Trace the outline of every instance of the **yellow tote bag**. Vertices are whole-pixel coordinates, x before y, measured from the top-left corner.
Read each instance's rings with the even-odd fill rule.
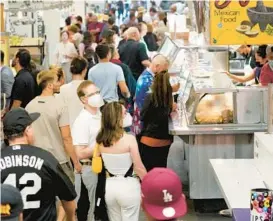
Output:
[[[99,150],[99,144],[95,144],[97,145],[95,146],[93,155],[92,160],[92,171],[95,173],[101,173],[102,169],[102,160]]]

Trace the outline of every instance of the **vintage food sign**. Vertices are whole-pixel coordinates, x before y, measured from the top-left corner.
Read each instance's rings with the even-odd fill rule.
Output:
[[[244,1],[238,0],[212,0],[210,3],[210,39],[212,45],[228,45],[251,44],[268,44],[273,43],[273,0],[248,0]]]

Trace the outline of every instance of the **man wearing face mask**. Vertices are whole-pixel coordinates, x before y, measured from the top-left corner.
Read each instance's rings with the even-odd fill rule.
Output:
[[[78,195],[78,200],[80,195],[81,189],[81,179],[88,190],[89,200],[90,205],[88,215],[88,221],[94,221],[95,198],[96,188],[98,179],[97,174],[93,173],[91,166],[91,160],[93,153],[94,148],[96,144],[96,138],[98,134],[101,127],[101,114],[100,109],[104,104],[104,102],[98,88],[90,81],[83,81],[79,86],[77,90],[78,96],[82,103],[83,103],[84,107],[75,121],[72,130],[73,141],[75,146],[77,155],[82,165],[82,174],[76,174],[75,185],[76,191]],[[130,127],[132,124],[132,119],[131,114],[127,113],[124,118],[123,127]]]
[[[267,54],[268,63],[264,65],[261,71],[261,73],[260,82],[262,86],[266,86],[271,83],[273,83],[273,45],[269,45],[267,48],[266,52]]]
[[[80,113],[76,119],[73,125],[72,130],[73,143],[76,149],[76,153],[82,165],[82,174],[76,174],[75,185],[76,191],[79,199],[80,194],[81,190],[81,182],[82,180],[88,192],[89,200],[90,205],[88,215],[88,221],[94,221],[95,195],[97,183],[97,174],[93,173],[91,166],[91,159],[93,154],[93,150],[96,143],[96,137],[100,129],[101,125],[101,117],[100,108],[105,104],[101,96],[98,88],[90,81],[83,81],[79,86],[77,90],[77,94],[84,106]]]
[[[29,113],[35,112],[40,113],[40,117],[32,124],[34,135],[35,140],[34,145],[39,147],[50,152],[56,157],[62,168],[73,183],[74,181],[74,174],[72,166],[70,161],[70,157],[74,165],[76,172],[80,173],[82,168],[74,149],[70,130],[69,121],[69,117],[67,108],[60,98],[54,96],[54,91],[59,85],[58,76],[54,70],[40,72],[37,77],[37,84],[41,87],[42,91],[41,95],[32,100],[27,106],[26,109]],[[58,220],[62,220],[65,216],[64,210],[60,207],[58,216]]]
[[[256,84],[259,84],[260,80],[260,75],[262,67],[267,63],[267,58],[266,53],[267,45],[260,45],[256,53],[255,54],[256,67],[253,70],[249,75],[242,76],[238,76],[231,74],[228,72],[226,73],[232,80],[237,82],[244,83],[248,82],[248,84],[251,83],[251,84],[254,83],[253,80],[255,80],[255,85]]]

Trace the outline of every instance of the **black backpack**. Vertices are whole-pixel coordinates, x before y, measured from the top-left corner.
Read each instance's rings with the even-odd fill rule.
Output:
[[[88,73],[90,69],[98,63],[98,58],[95,52],[92,48],[88,47],[86,47],[84,53],[84,57],[87,61],[88,62],[87,73],[85,79],[86,81],[88,78]]]

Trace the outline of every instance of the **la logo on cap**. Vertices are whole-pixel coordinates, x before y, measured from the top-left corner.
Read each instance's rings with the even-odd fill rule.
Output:
[[[1,209],[1,216],[5,216],[3,217],[8,216],[12,215],[10,213],[11,208],[9,204],[4,204],[6,205],[1,204],[0,211]]]
[[[173,201],[173,197],[170,193],[169,194],[167,190],[164,190],[162,191],[163,193],[164,194],[163,199],[165,203],[172,202]]]

